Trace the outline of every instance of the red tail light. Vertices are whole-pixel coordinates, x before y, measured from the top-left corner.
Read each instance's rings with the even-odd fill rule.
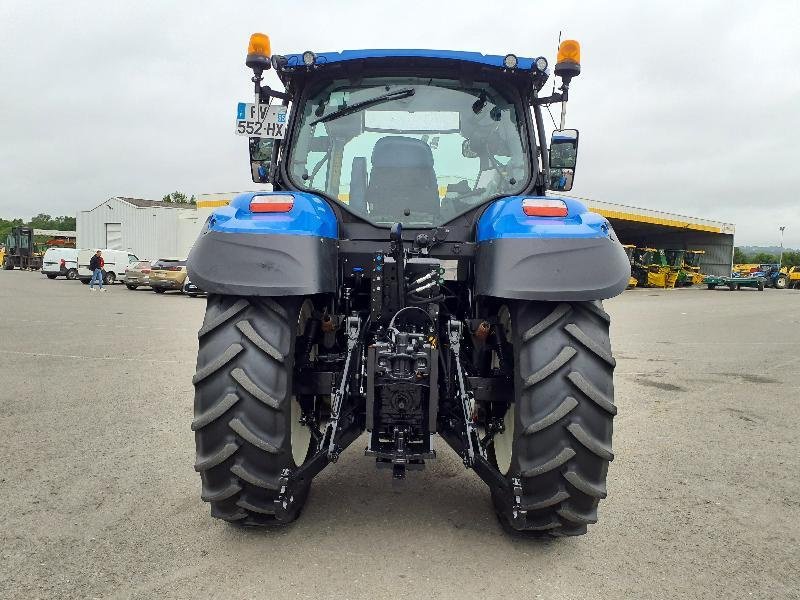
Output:
[[[528,216],[547,217],[564,217],[568,215],[568,209],[566,203],[561,200],[547,199],[525,199],[522,203],[523,213]]]
[[[253,197],[250,203],[250,211],[256,213],[279,213],[288,212],[293,208],[294,200],[293,196],[286,194],[272,194],[268,195],[258,195]]]
[[[143,269],[141,272],[144,274],[148,274],[152,271],[149,269]]]
[[[62,258],[60,261],[60,264],[63,268],[65,265],[65,259]]]

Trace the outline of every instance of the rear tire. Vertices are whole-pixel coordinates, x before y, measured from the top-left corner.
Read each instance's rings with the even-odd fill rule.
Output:
[[[191,426],[195,432],[197,459],[195,468],[201,475],[203,500],[210,503],[212,517],[247,525],[264,525],[290,522],[297,518],[307,498],[311,482],[295,489],[294,498],[286,513],[276,518],[276,506],[282,470],[295,468],[306,460],[311,452],[313,439],[308,428],[300,425],[299,405],[292,395],[292,379],[295,343],[301,311],[299,297],[269,298],[248,298],[215,295],[209,297],[203,326],[200,330],[197,370],[193,380],[195,387],[195,418]]]
[[[784,275],[780,275],[775,279],[774,286],[777,289],[785,289],[787,285],[788,278]]]
[[[610,319],[600,302],[582,302],[564,303],[519,301],[508,306],[511,317],[510,337],[514,345],[515,399],[512,422],[506,424],[506,436],[512,423],[511,456],[499,460],[508,464],[507,479],[519,478],[522,490],[520,504],[527,513],[523,520],[514,520],[498,489],[492,492],[498,516],[505,528],[558,537],[585,534],[588,524],[596,523],[599,500],[606,497],[606,479],[609,462],[614,459],[611,449],[612,421],[617,410],[613,402],[613,371],[615,363],[611,353],[609,335]],[[489,456],[503,473],[503,464],[497,465],[495,446],[509,441],[496,438]]]
[[[105,285],[112,285],[115,283],[116,279],[115,273],[111,272],[108,272],[103,275],[103,280]]]
[[[716,287],[716,285],[714,284],[708,284],[707,287],[710,290],[714,290]]]
[[[74,280],[78,278],[78,273],[76,269],[69,269],[66,274],[66,279],[69,280]]]
[[[13,270],[14,268],[14,263],[11,259],[7,259],[4,263],[3,265],[3,269],[6,270]]]
[[[157,288],[152,288],[155,293],[158,294],[164,294],[165,292],[166,291],[162,288],[159,288],[155,287]]]
[[[46,274],[46,277],[51,280],[56,279],[57,275],[55,274]]]
[[[136,290],[137,288],[137,286],[136,285],[126,284],[127,289],[130,290]]]
[[[734,291],[738,288],[736,288],[736,284],[730,283],[732,284],[728,284],[728,287],[730,291]]]

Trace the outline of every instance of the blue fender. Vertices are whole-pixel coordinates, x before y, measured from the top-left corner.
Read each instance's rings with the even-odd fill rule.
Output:
[[[563,201],[567,207],[567,215],[563,217],[534,217],[523,214],[522,203],[527,198],[543,199],[531,196],[512,196],[497,200],[484,211],[477,224],[476,281],[476,294],[515,299],[554,301],[585,301],[606,299],[617,295],[626,289],[630,275],[630,263],[609,222],[602,216],[592,212],[579,200],[565,197],[550,197],[546,199]]]
[[[329,238],[338,238],[338,222],[332,209],[323,199],[313,194],[302,192],[248,192],[237,195],[229,205],[215,210],[209,219],[208,230],[226,233],[242,233],[319,236]],[[294,205],[290,211],[283,213],[254,213],[250,211],[250,204],[254,196],[293,196]]]
[[[237,196],[229,205],[215,210],[209,217],[189,255],[187,264],[190,280],[201,289],[209,293],[248,296],[268,296],[305,295],[335,292],[337,284],[338,244],[338,223],[334,212],[324,200],[312,194],[300,192],[248,192]],[[253,196],[292,196],[294,205],[286,212],[267,213],[251,212],[250,207]]]

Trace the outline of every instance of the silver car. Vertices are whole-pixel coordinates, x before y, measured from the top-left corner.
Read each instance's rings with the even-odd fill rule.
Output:
[[[148,261],[140,261],[129,266],[125,272],[125,285],[130,290],[134,290],[140,286],[150,286],[151,263]]]

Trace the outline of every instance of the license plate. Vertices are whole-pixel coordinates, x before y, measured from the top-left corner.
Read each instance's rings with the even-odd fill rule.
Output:
[[[287,116],[287,106],[270,106],[265,104],[243,103],[238,103],[237,107],[236,128],[236,135],[252,137],[280,139],[284,138]]]

